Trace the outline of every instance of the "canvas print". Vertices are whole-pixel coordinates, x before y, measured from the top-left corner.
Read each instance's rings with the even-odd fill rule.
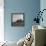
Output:
[[[25,16],[24,18],[24,13],[12,13],[11,20],[11,25],[14,26],[24,26],[24,20]]]

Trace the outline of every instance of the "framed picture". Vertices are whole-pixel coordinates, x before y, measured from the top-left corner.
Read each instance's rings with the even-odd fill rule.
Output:
[[[25,18],[25,17],[24,13],[12,13],[11,16],[11,26],[24,26]]]

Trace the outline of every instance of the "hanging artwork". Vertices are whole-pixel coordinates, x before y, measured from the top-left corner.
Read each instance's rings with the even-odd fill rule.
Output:
[[[24,26],[25,18],[24,13],[12,13],[11,16],[11,25],[14,26]]]

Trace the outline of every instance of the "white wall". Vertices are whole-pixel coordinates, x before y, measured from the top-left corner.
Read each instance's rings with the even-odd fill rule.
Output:
[[[4,2],[3,4],[4,0],[0,0],[0,42],[4,41]]]

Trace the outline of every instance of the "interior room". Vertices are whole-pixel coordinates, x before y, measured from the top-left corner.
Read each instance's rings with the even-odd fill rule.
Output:
[[[46,15],[45,17],[46,13],[46,5],[45,7],[46,3],[46,0],[0,0],[0,46],[46,46]]]

